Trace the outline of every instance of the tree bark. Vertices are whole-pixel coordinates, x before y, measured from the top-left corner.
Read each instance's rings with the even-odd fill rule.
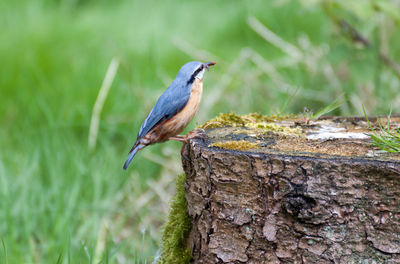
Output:
[[[192,219],[192,225],[186,246],[192,250],[193,263],[400,263],[400,159],[398,154],[388,155],[371,154],[369,144],[365,139],[325,140],[304,140],[308,144],[333,144],[334,149],[352,149],[351,145],[356,145],[357,154],[351,153],[330,155],[329,145],[323,152],[311,151],[301,152],[295,147],[285,146],[281,149],[274,148],[274,144],[284,144],[285,139],[278,139],[273,136],[254,136],[247,130],[241,134],[232,128],[218,128],[206,131],[206,135],[191,140],[182,150],[183,167],[187,175],[186,194],[188,205],[188,213]],[[211,147],[211,143],[239,138],[259,144],[260,149],[245,151],[236,151]],[[362,122],[362,119],[346,120],[336,119],[331,122]]]

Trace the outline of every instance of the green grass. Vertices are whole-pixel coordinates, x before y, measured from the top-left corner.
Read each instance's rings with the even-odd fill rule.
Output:
[[[387,117],[387,121],[386,126],[382,123],[381,118],[377,117],[377,123],[379,127],[378,131],[374,128],[364,110],[364,115],[368,123],[370,129],[372,133],[368,134],[372,141],[372,145],[381,149],[382,150],[387,152],[398,153],[400,152],[400,130],[396,129],[391,126],[391,112]]]
[[[320,109],[314,113],[311,111],[307,109],[304,110],[303,115],[307,120],[315,120],[321,117],[322,116],[327,115],[331,112],[338,108],[345,102],[339,99],[335,99],[333,102],[324,107]]]
[[[400,35],[395,33],[399,21],[383,12],[384,21],[378,13],[368,16],[359,12],[367,7],[339,5],[344,10],[330,9],[334,14],[342,15],[377,45],[372,48],[360,48],[344,38],[321,3],[308,4],[304,1],[235,1],[225,0],[217,1],[142,1],[24,0],[12,1],[0,0],[0,240],[0,263],[94,263],[101,260],[105,263],[129,262],[150,263],[159,248],[160,228],[165,221],[168,210],[167,202],[174,191],[173,178],[180,173],[180,145],[175,142],[152,146],[140,152],[126,173],[121,168],[142,121],[158,97],[173,79],[180,66],[191,60],[214,60],[218,63],[206,75],[203,101],[198,114],[188,129],[213,117],[220,112],[298,113],[304,108],[321,109],[341,94],[346,93],[346,101],[332,114],[362,114],[361,103],[367,106],[369,112],[387,112],[391,103],[395,113],[400,110],[399,78],[380,60],[377,51],[382,46],[394,61],[400,61]],[[115,56],[121,63],[102,111],[96,149],[89,152],[87,139],[92,109],[108,66]],[[266,40],[251,26],[253,16],[287,43],[295,47],[301,57],[295,58],[270,40]]]

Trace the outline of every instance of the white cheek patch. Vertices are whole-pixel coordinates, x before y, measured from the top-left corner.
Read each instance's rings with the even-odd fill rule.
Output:
[[[204,79],[203,78],[204,72],[205,72],[205,68],[199,72],[195,78],[196,78],[200,80]]]

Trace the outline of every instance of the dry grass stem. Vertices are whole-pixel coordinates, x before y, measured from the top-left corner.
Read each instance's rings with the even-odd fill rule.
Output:
[[[91,151],[95,148],[97,139],[98,132],[101,112],[116,74],[119,66],[119,61],[117,58],[113,58],[108,68],[104,79],[100,89],[92,111],[91,119],[90,123],[88,139],[88,146]]]

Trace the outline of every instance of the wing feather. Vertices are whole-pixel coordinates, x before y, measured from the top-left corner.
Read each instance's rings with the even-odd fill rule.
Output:
[[[191,86],[186,83],[175,80],[168,88],[159,98],[155,105],[150,112],[144,121],[138,133],[137,140],[138,141],[159,123],[168,120],[183,109],[186,105],[189,100],[191,92]]]

